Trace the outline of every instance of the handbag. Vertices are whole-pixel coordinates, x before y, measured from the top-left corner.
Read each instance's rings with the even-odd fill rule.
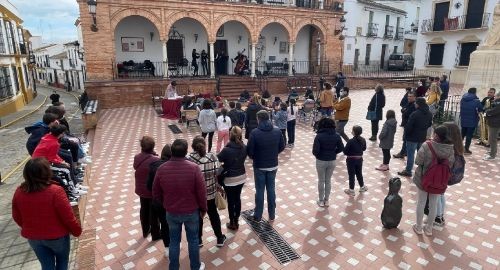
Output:
[[[227,200],[225,192],[218,190],[216,191],[215,202],[216,206],[218,210],[223,210],[227,208]]]
[[[369,110],[366,115],[366,119],[372,121],[377,120],[377,114],[376,112],[378,103],[377,105],[377,103],[378,97],[377,99],[377,94],[375,94],[375,110],[371,111]]]

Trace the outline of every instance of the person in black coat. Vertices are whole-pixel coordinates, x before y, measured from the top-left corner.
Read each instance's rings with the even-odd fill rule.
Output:
[[[196,49],[193,49],[192,54],[192,64],[191,62],[193,69],[194,67],[193,76],[198,76],[198,66],[197,59],[200,58],[200,54],[196,52]]]
[[[241,128],[237,126],[233,126],[230,131],[230,141],[217,156],[219,162],[224,163],[222,165],[224,172],[226,172],[223,183],[223,187],[227,195],[229,218],[230,222],[226,224],[226,227],[231,230],[238,230],[239,226],[239,218],[241,211],[241,192],[245,182],[246,182],[246,177],[245,162],[247,154],[247,149],[242,139],[242,133]]]
[[[345,87],[345,82],[346,78],[343,74],[342,72],[338,72],[335,79],[336,81],[335,87],[334,87],[336,91],[336,97],[339,98],[340,96],[340,90]]]
[[[201,57],[201,63],[203,71],[203,75],[208,75],[208,55],[205,50],[202,50],[200,57]]]
[[[335,130],[336,126],[334,120],[330,118],[324,118],[319,121],[317,134],[314,140],[312,152],[316,159],[316,168],[318,176],[318,192],[319,198],[317,202],[318,206],[323,207],[329,207],[329,198],[331,191],[331,180],[336,164],[336,160],[337,154],[341,153],[344,149],[344,145],[340,136]]]
[[[416,100],[415,93],[411,91],[407,93],[407,104],[403,107],[401,111],[402,113],[402,121],[401,126],[404,128],[411,114],[416,110],[415,103],[415,98]],[[404,158],[406,155],[406,142],[404,137],[403,135],[403,140],[402,147],[398,154],[393,155],[394,158]]]
[[[426,98],[420,97],[416,99],[416,111],[411,114],[405,126],[404,131],[404,139],[406,143],[407,161],[406,168],[402,171],[398,172],[398,175],[404,176],[411,177],[414,164],[415,152],[418,151],[423,142],[425,142],[427,138],[427,130],[432,124],[432,114],[429,110],[429,107],[426,103]]]
[[[383,119],[383,109],[385,106],[385,97],[383,85],[379,84],[375,87],[375,93],[372,98],[370,102],[368,107],[368,111],[375,111],[376,113],[376,118],[375,120],[371,120],[371,128],[372,134],[369,140],[374,141],[378,140],[377,139],[377,135],[379,130],[379,121]]]
[[[166,211],[161,203],[153,200],[152,205],[151,215],[151,219],[158,219],[151,221],[151,233],[153,242],[162,238],[164,245],[164,247],[168,248],[170,243],[169,233],[169,229],[168,224],[166,220]],[[172,155],[171,148],[170,144],[166,144],[163,148],[161,154],[160,160],[155,161],[150,164],[148,178],[147,183],[147,189],[152,191],[155,177],[158,168],[170,159]],[[158,228],[158,224],[160,224],[160,228]]]
[[[263,108],[260,102],[260,96],[256,93],[252,98],[252,99],[246,111],[245,124],[245,138],[248,139],[252,130],[256,128],[258,126],[257,117],[257,112],[263,109]]]

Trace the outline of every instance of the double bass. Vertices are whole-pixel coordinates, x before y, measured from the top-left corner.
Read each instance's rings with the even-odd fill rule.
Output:
[[[237,74],[242,75],[243,73],[247,68],[246,69],[247,56],[242,53],[244,53],[246,49],[242,49],[244,50],[242,52],[238,52],[238,54],[235,58],[236,61],[237,59],[236,65],[234,69],[234,73]]]

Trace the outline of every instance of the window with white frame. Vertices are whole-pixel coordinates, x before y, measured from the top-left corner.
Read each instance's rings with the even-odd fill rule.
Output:
[[[470,55],[476,50],[479,45],[479,42],[469,42],[465,43],[459,43],[457,47],[457,52],[456,65],[459,66],[468,66],[470,61]]]
[[[0,53],[4,54],[6,53],[6,49],[3,37],[4,37],[4,32],[2,28],[0,26]]]
[[[9,21],[5,21],[6,35],[10,54],[16,54],[17,50],[16,51],[14,32],[13,33],[12,23]]]
[[[443,61],[443,58],[445,45],[444,43],[442,44],[428,44],[427,51],[427,57],[426,61],[427,65],[442,65]]]
[[[14,94],[12,87],[12,85],[10,75],[10,71],[8,66],[2,66],[4,67],[0,67],[0,100],[3,100],[12,97]]]

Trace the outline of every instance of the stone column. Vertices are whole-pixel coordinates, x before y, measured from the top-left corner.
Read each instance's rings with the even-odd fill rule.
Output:
[[[321,44],[319,41],[317,44],[317,65],[320,66],[321,62]]]
[[[296,5],[296,0],[289,0],[289,4],[291,7],[295,7]]]
[[[251,77],[255,77],[256,75],[255,70],[256,72],[256,43],[252,43],[251,61]]]
[[[288,72],[288,76],[293,76],[293,72],[294,60],[293,61],[294,53],[294,46],[295,42],[289,42],[289,60],[288,58],[289,65]]]
[[[214,42],[210,42],[209,44],[210,54],[210,78],[215,78],[215,74],[214,53]]]
[[[165,41],[161,41],[162,43],[162,64],[164,69],[163,72],[163,77],[168,78],[168,63],[167,46],[167,41],[163,40]]]
[[[324,1],[323,0],[319,0],[319,9],[324,9]]]

